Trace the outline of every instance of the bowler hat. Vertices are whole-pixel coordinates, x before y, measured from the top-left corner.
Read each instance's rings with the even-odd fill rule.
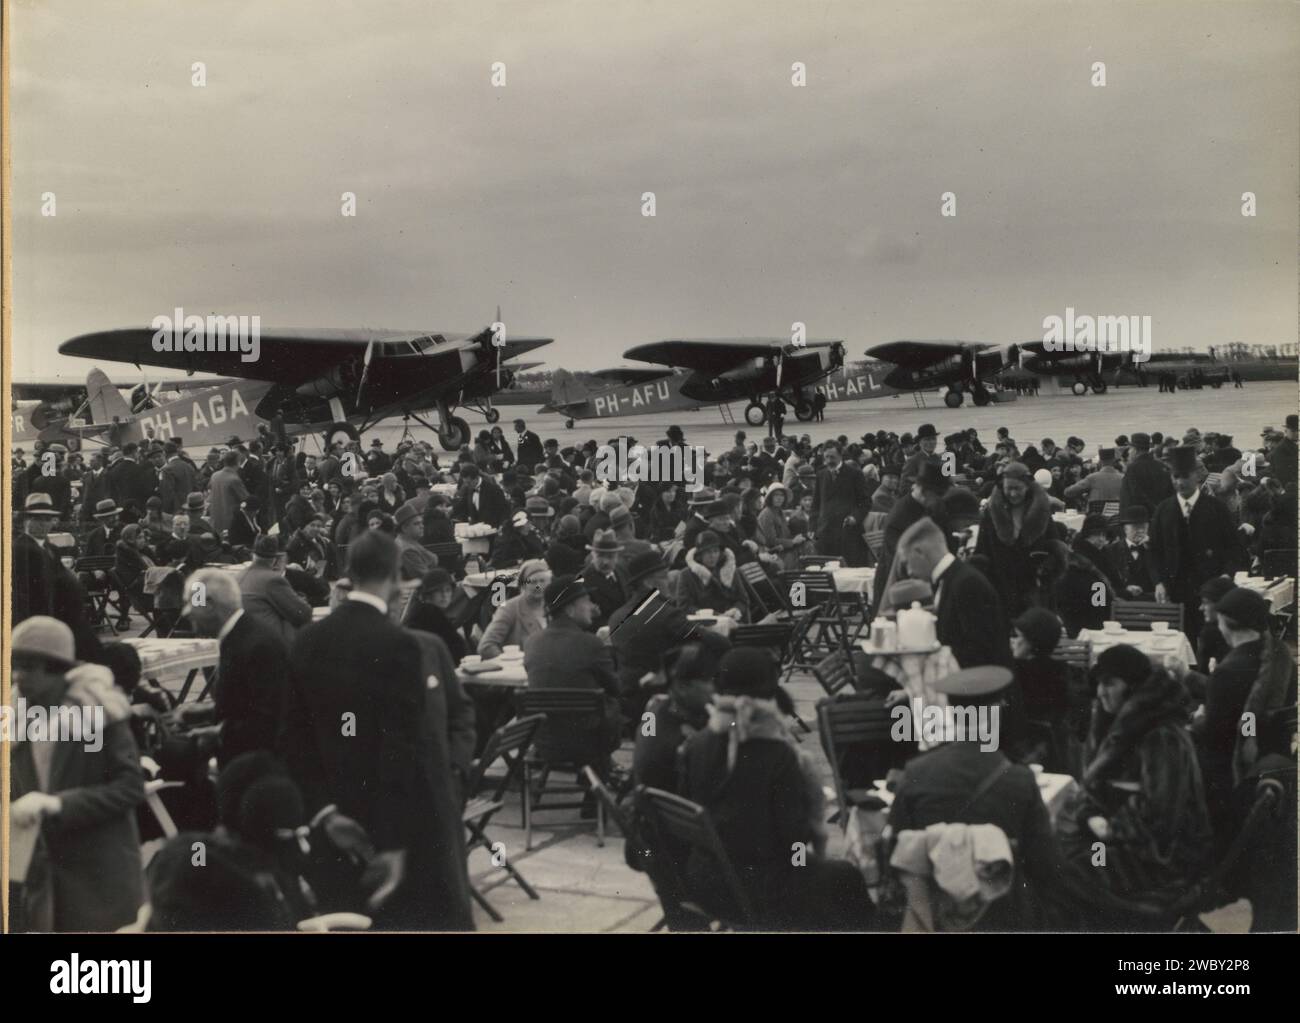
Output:
[[[569,604],[590,592],[580,576],[566,574],[555,577],[547,587],[544,593],[544,598],[548,611],[553,614],[559,611]]]
[[[1215,603],[1215,611],[1236,623],[1247,628],[1262,632],[1269,630],[1270,619],[1270,604],[1259,592],[1239,586],[1230,590]]]
[[[928,438],[937,437],[937,430],[933,424],[927,423],[921,425],[918,429],[916,435],[917,440]]]
[[[1084,537],[1096,533],[1106,533],[1108,529],[1108,521],[1104,515],[1095,513],[1086,514],[1079,530],[1079,535]]]
[[[1146,506],[1139,504],[1130,505],[1130,506],[1121,513],[1118,521],[1122,524],[1148,524],[1150,520],[1150,515]]]

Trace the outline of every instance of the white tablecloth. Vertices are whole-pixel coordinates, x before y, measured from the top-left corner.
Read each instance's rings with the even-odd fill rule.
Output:
[[[1295,580],[1291,578],[1284,578],[1267,582],[1261,577],[1247,577],[1240,585],[1260,593],[1270,603],[1270,611],[1275,614],[1283,610],[1294,602]]]
[[[1095,663],[1098,654],[1109,647],[1122,644],[1134,646],[1141,650],[1155,661],[1159,661],[1166,655],[1172,654],[1178,656],[1189,666],[1196,665],[1196,655],[1192,645],[1184,633],[1171,630],[1163,634],[1150,631],[1122,631],[1118,633],[1107,633],[1102,630],[1084,630],[1080,631],[1077,638],[1091,641],[1090,663]]]
[[[1084,513],[1064,511],[1054,513],[1052,517],[1055,522],[1065,525],[1068,530],[1076,531],[1082,527],[1085,517]]]
[[[844,593],[860,593],[871,594],[874,583],[875,567],[841,567],[831,570],[837,590]],[[825,571],[824,566],[810,566],[808,571]]]
[[[510,659],[497,658],[489,661],[479,662],[483,664],[499,665],[502,670],[476,673],[461,669],[458,674],[463,684],[512,688],[524,688],[527,684],[527,677],[522,658]]]

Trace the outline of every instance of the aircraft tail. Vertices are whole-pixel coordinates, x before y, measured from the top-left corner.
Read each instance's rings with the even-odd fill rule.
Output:
[[[551,384],[551,405],[558,408],[584,404],[589,398],[589,394],[585,385],[565,369],[556,369],[552,375]]]
[[[143,437],[143,433],[127,402],[103,371],[95,368],[87,374],[87,397],[92,425],[116,427],[108,432],[112,442],[118,444],[125,443],[130,440],[138,441]]]

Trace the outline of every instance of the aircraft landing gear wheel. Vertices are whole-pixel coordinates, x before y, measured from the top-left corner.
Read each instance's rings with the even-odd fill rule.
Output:
[[[1093,392],[1098,395],[1105,394],[1108,388],[1107,383],[1103,380],[1098,380],[1093,382],[1092,387]]]
[[[795,415],[797,420],[801,422],[807,422],[813,419],[815,412],[814,408],[810,402],[801,400],[795,403]]]
[[[565,420],[565,429],[573,429],[575,425],[575,420],[571,418]]]
[[[748,424],[755,427],[763,425],[765,423],[767,416],[766,410],[762,404],[758,402],[752,402],[746,406],[744,414],[745,419]]]
[[[1072,384],[1071,389],[1072,393],[1076,396],[1082,396],[1086,394],[1088,389],[1087,385],[1081,381],[1076,381]]]
[[[488,408],[484,414],[486,422],[490,425],[496,424],[500,420],[501,416],[499,409],[493,408]]]
[[[469,443],[471,434],[467,421],[455,416],[449,418],[444,426],[439,432],[439,441],[445,451],[457,451],[463,446]]]
[[[949,408],[955,409],[961,407],[963,403],[964,397],[963,393],[960,391],[949,390],[944,396],[945,405]]]
[[[975,405],[981,407],[989,405],[993,400],[992,394],[986,389],[982,388],[974,391],[972,396]]]
[[[329,427],[324,436],[325,450],[328,452],[334,443],[340,442],[345,445],[350,442],[359,440],[359,433],[352,425],[346,422],[336,422]]]

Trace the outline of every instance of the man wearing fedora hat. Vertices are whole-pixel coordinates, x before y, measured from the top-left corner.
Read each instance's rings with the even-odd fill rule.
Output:
[[[44,491],[27,495],[22,512],[22,531],[14,536],[12,551],[12,585],[11,596],[12,624],[16,625],[30,617],[40,615],[56,618],[69,626],[75,638],[78,657],[84,660],[98,660],[101,648],[86,615],[86,594],[81,584],[45,543],[51,528],[61,518]]]
[[[253,543],[253,562],[240,578],[239,585],[243,609],[248,616],[279,637],[288,650],[300,629],[312,621],[312,606],[296,592],[285,577],[287,560],[275,537],[259,536]]]
[[[612,530],[598,530],[588,546],[588,560],[582,574],[583,582],[598,610],[594,628],[599,628],[607,624],[609,619],[627,600],[631,588],[627,570],[620,563],[619,557],[624,549]]]
[[[1175,449],[1168,468],[1175,494],[1161,502],[1152,515],[1151,532],[1151,552],[1156,574],[1155,596],[1158,601],[1180,603],[1184,606],[1184,631],[1191,637],[1198,636],[1201,626],[1199,587],[1208,579],[1221,575],[1231,575],[1248,564],[1236,526],[1228,509],[1221,500],[1201,490],[1206,473],[1193,448],[1184,446]]]
[[[422,542],[424,526],[423,518],[418,509],[408,503],[404,503],[397,510],[395,517],[398,530],[397,540],[400,556],[400,570],[402,581],[422,579],[426,573],[436,567],[438,563],[437,556],[423,547]]]
[[[143,900],[140,843],[135,812],[145,797],[139,754],[130,726],[130,703],[114,686],[112,673],[100,665],[78,664],[73,632],[65,622],[39,614],[15,626],[11,642],[13,678],[19,694],[34,708],[104,708],[97,734],[83,736],[83,741],[27,740],[12,743],[10,828],[40,828],[23,888],[20,916],[23,930],[60,932],[111,931],[132,922]]]
[[[83,544],[83,554],[88,557],[99,557],[112,554],[119,530],[120,509],[112,498],[106,498],[96,503],[93,514],[95,525],[86,535]]]

